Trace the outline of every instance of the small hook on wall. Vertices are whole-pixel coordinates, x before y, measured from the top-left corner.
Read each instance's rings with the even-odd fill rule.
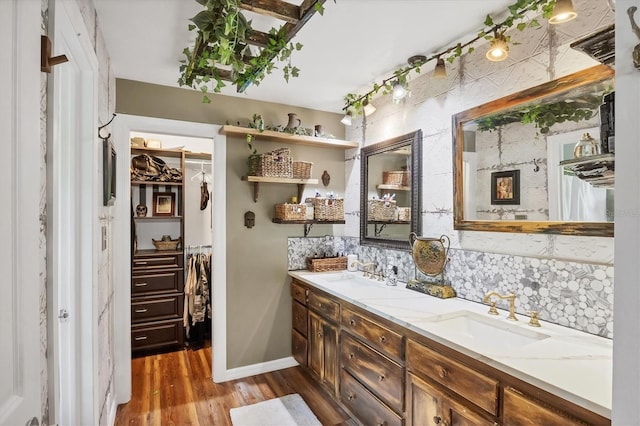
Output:
[[[51,73],[51,67],[57,65],[68,62],[68,58],[64,55],[59,55],[51,58],[51,42],[48,36],[44,35],[41,35],[41,72]]]
[[[534,169],[532,170],[537,173],[538,171],[539,173],[540,168],[538,164],[537,165],[537,160],[535,157],[533,160]]]

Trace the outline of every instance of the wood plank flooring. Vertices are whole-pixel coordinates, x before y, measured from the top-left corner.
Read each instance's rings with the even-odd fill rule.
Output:
[[[293,393],[299,393],[323,425],[355,426],[356,422],[330,398],[326,392],[299,367],[294,367],[274,372],[218,384],[211,381],[211,350],[209,346],[196,350],[187,349],[174,352],[136,358],[132,359],[132,396],[131,401],[118,407],[115,425],[209,425],[222,426],[231,425],[229,410],[235,407],[247,405]],[[270,424],[265,418],[265,426]]]

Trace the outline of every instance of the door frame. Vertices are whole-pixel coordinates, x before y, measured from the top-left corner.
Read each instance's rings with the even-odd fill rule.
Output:
[[[132,390],[131,375],[131,244],[130,237],[131,233],[130,180],[130,132],[154,133],[214,139],[213,154],[213,168],[212,205],[213,209],[212,250],[212,279],[213,317],[212,374],[214,378],[225,376],[227,363],[226,354],[226,170],[226,136],[217,134],[221,126],[208,124],[123,114],[118,114],[113,124],[115,149],[119,154],[117,158],[117,194],[124,194],[118,197],[114,205],[113,235],[114,319],[114,374],[115,400],[117,404],[125,403],[131,399]]]
[[[55,55],[65,53],[71,64],[62,64],[53,68],[48,81],[47,96],[47,177],[46,181],[47,207],[47,273],[48,335],[49,407],[51,423],[72,424],[95,424],[99,423],[98,366],[98,328],[97,301],[99,228],[98,215],[99,197],[97,173],[100,149],[97,137],[98,117],[98,86],[99,64],[89,33],[77,4],[63,0],[49,0],[49,33]],[[74,97],[78,119],[75,131],[77,138],[70,140],[62,136],[62,117],[69,101],[63,98],[60,89],[65,68],[72,64],[78,68],[78,96]],[[65,166],[75,167],[77,181],[72,194],[60,194],[67,190],[58,184],[64,172],[57,168],[63,150],[75,151],[73,164]],[[75,233],[69,240],[60,233],[66,231],[63,224],[66,214],[73,214],[76,220],[72,226]],[[57,310],[63,307],[69,310],[69,331],[61,331]],[[71,296],[68,305],[58,298],[60,287]],[[73,269],[71,282],[59,275],[65,268]],[[73,206],[58,204],[58,200],[72,201]],[[64,254],[77,256],[72,259],[65,258]]]

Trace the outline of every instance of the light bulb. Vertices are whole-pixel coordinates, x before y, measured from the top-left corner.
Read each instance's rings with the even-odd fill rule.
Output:
[[[503,36],[497,36],[491,43],[491,47],[486,55],[487,59],[494,61],[500,61],[505,60],[508,56],[508,52],[509,48],[507,43]]]
[[[555,5],[551,16],[548,21],[551,24],[559,24],[567,22],[577,17],[577,13],[576,13],[571,0],[557,0]]]
[[[398,82],[396,82],[393,87],[393,103],[397,103],[407,95],[407,90],[403,85]]]
[[[446,68],[445,63],[443,58],[438,58],[432,76],[435,79],[442,79],[446,78]]]

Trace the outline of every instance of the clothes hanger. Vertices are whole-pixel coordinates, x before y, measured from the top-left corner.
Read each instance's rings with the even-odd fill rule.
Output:
[[[212,179],[211,175],[205,172],[204,169],[204,163],[201,163],[201,170],[191,177],[191,181],[193,181],[197,178],[201,178],[203,183],[204,182],[211,183]]]

